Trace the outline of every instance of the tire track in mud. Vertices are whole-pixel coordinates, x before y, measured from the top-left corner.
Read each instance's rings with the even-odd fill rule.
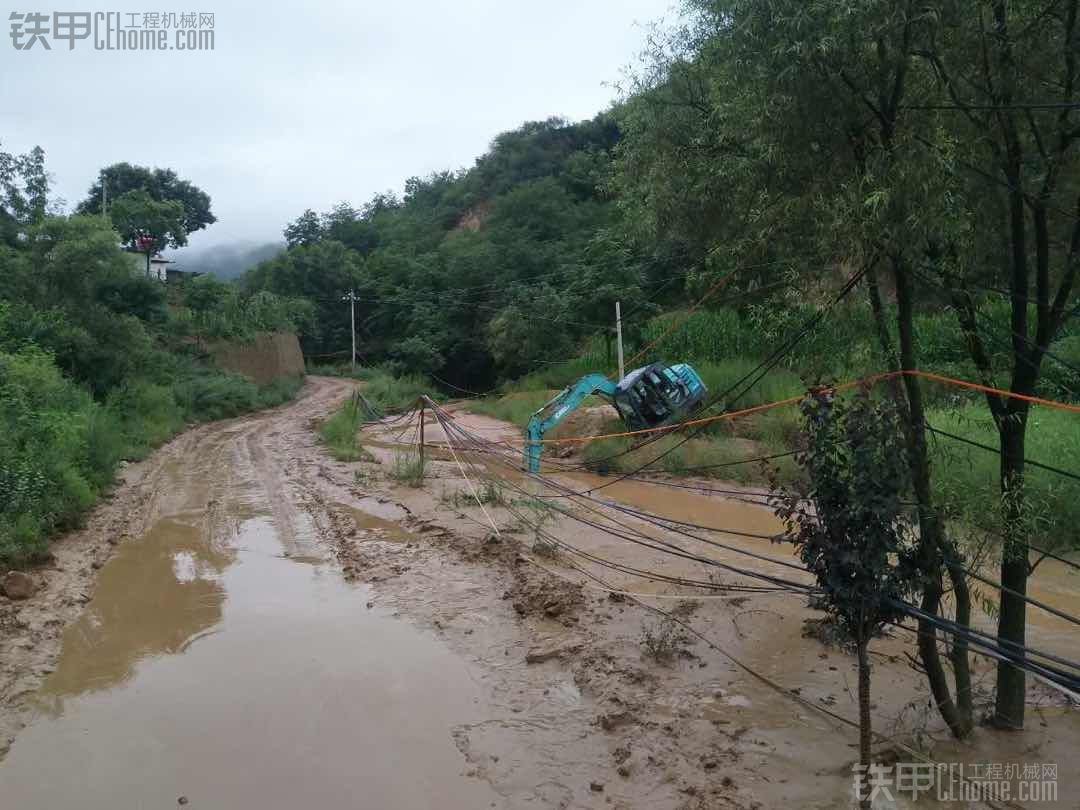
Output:
[[[224,510],[210,491],[208,481],[224,472],[227,478],[234,473],[225,458],[237,433],[251,433],[267,421],[288,424],[294,411],[306,417],[324,412],[327,401],[335,401],[343,389],[343,382],[313,378],[292,402],[265,412],[197,426],[173,438],[142,461],[124,466],[116,485],[102,497],[101,502],[86,515],[83,527],[57,538],[50,547],[51,561],[31,572],[39,587],[34,596],[24,601],[11,601],[0,595],[0,762],[27,718],[27,702],[55,667],[64,631],[81,615],[93,592],[96,574],[123,543],[137,542],[190,487],[171,487],[167,484],[185,471],[206,470],[206,480],[194,482],[206,487],[204,530],[211,534],[219,533]]]

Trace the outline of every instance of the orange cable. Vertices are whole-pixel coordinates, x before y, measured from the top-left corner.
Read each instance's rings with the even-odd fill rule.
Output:
[[[863,385],[874,384],[905,375],[916,376],[955,386],[992,393],[1009,398],[1014,398],[1053,408],[1080,413],[1080,406],[1017,393],[929,372],[911,369],[880,373],[834,385],[820,386],[825,390],[840,391]],[[587,443],[601,439],[616,438],[662,432],[673,432],[683,428],[736,418],[782,406],[794,404],[805,398],[806,393],[789,398],[712,416],[657,427],[590,436],[535,440],[539,444],[556,444]],[[506,439],[506,443],[533,443],[523,439]]]

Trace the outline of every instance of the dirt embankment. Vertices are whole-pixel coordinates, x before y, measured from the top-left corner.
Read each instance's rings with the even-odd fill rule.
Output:
[[[252,341],[222,341],[209,346],[208,351],[216,365],[221,369],[243,375],[258,384],[266,384],[282,376],[295,376],[304,374],[305,364],[297,336],[287,332],[258,334]]]

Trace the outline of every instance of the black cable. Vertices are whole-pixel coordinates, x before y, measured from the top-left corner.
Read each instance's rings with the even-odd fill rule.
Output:
[[[699,413],[710,410],[720,403],[729,406],[744,396],[765,376],[810,332],[823,320],[826,315],[851,292],[866,272],[865,267],[851,276],[838,293],[824,308],[806,320],[793,336],[746,374],[722,392],[713,397],[711,403],[705,406]],[[708,425],[704,424],[697,427],[671,447],[649,461],[626,473],[621,474],[612,481],[589,490],[593,492],[607,487],[632,477],[668,455],[707,429]],[[609,461],[636,451],[680,430],[683,423],[675,423],[664,430],[655,432],[651,437],[635,447],[629,448],[602,459],[593,459],[592,464]],[[687,422],[701,418],[696,414],[682,421]],[[733,395],[734,391],[741,387],[742,391]]]
[[[1005,658],[1013,665],[1070,689],[1075,689],[1080,682],[1080,678],[1052,667],[1031,662],[1024,655],[1030,655],[1060,662],[1079,670],[1080,665],[1062,658],[1027,647],[1023,647],[1007,642],[1020,653],[1014,653],[997,646],[1002,640],[979,631],[924,614],[932,624],[955,637],[964,636],[969,644],[988,649],[998,656]],[[787,586],[785,590],[807,593],[812,592],[813,588],[755,572],[736,568],[705,558],[698,561],[735,571],[743,575],[782,583]],[[611,562],[574,548],[548,533],[543,533],[556,544],[573,551],[600,564]],[[469,435],[458,426],[446,422],[443,427],[449,437],[450,431],[462,434],[473,443],[481,443],[485,440]],[[630,539],[621,534],[589,521],[582,521],[601,531],[623,539]],[[919,609],[905,603],[899,603],[899,608],[908,615],[918,617]],[[526,491],[507,482],[510,487],[529,496]],[[573,518],[577,516],[556,508],[560,513]],[[541,479],[546,485],[551,486],[553,482]],[[539,537],[542,530],[537,524],[536,529]],[[618,564],[607,564],[618,569]],[[993,643],[984,640],[989,638]]]
[[[705,539],[687,532],[671,528],[672,525],[680,525],[696,529],[761,539],[776,540],[779,536],[758,534],[729,529],[705,526],[654,515],[619,504],[601,501],[591,496],[594,489],[583,492],[575,492],[564,486],[534,473],[525,474],[562,494],[553,496],[545,496],[548,500],[560,497],[578,497],[630,515],[704,543],[799,570],[805,571],[804,568]],[[1007,587],[1001,583],[986,577],[967,567],[960,561],[946,559],[947,563],[959,566],[968,576],[1000,591],[1014,596],[1036,607],[1074,624],[1080,625],[1080,619],[1041,601]],[[460,434],[468,437],[473,443],[482,444],[488,440],[471,435],[455,424],[450,426]]]
[[[993,447],[965,437],[959,436],[933,426],[927,423],[925,428],[930,432],[992,453],[1000,456],[1001,450]],[[1071,479],[1080,481],[1080,474],[1045,464],[1041,462],[1024,458],[1024,464],[1030,466],[1060,475]]]

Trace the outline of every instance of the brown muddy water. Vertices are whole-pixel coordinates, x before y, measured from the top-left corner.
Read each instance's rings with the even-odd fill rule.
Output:
[[[485,808],[499,799],[486,783],[465,775],[465,760],[454,744],[453,729],[483,719],[483,699],[466,666],[434,636],[370,605],[370,588],[345,582],[314,541],[309,519],[289,502],[286,483],[260,463],[261,428],[241,427],[208,439],[201,453],[168,469],[166,506],[148,534],[125,542],[100,573],[95,593],[82,617],[66,630],[59,662],[34,699],[31,719],[0,766],[0,805],[13,808],[261,807]],[[373,515],[368,525],[390,526]]]

